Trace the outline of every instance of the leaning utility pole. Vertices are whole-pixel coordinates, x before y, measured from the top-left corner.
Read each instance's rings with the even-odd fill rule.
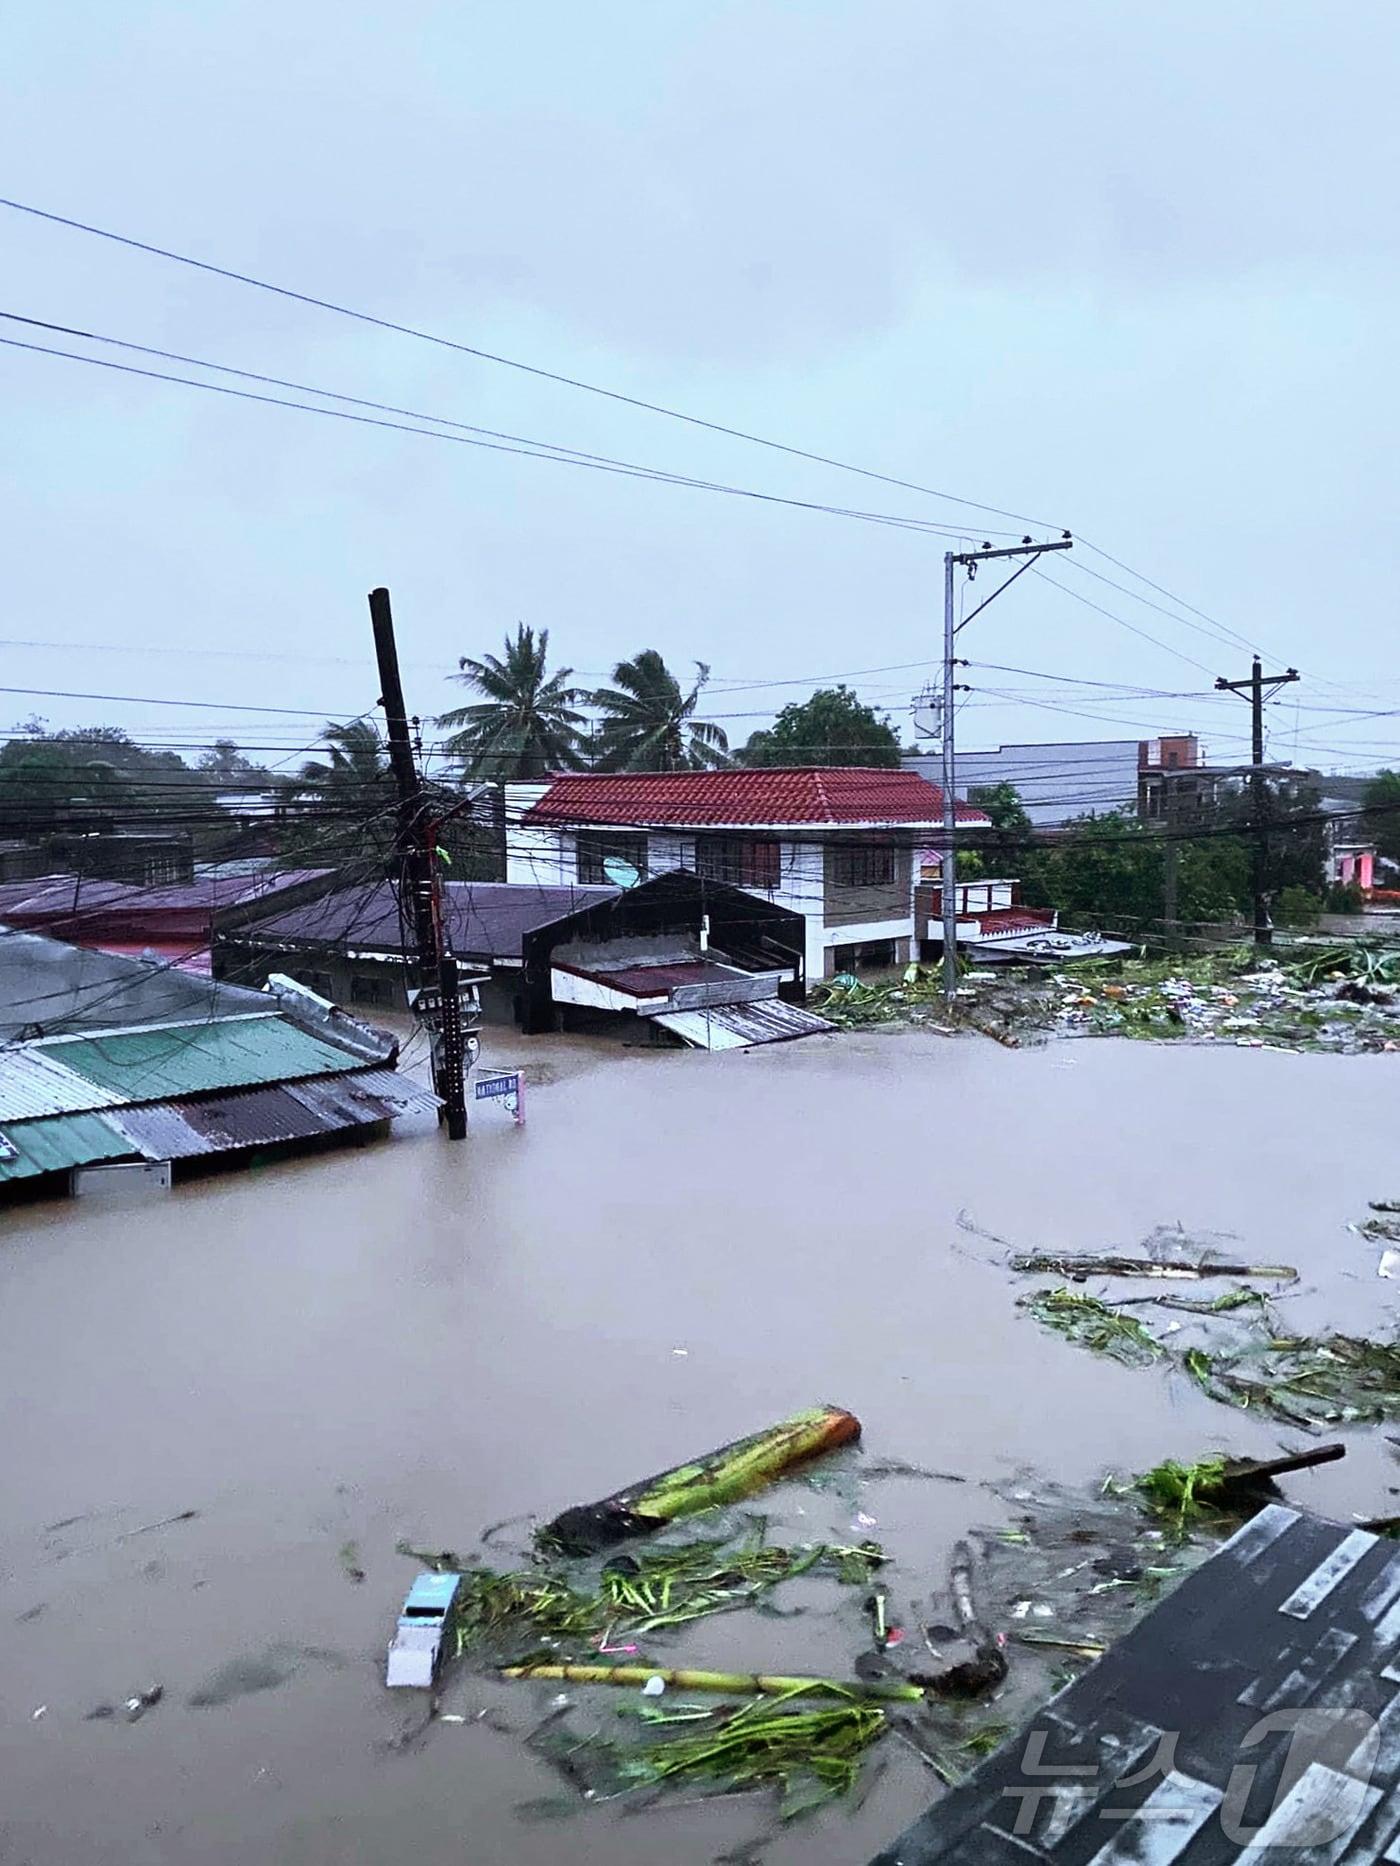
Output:
[[[1043,554],[1072,549],[1072,538],[1066,532],[1059,541],[1036,544],[1026,537],[1020,546],[994,549],[989,543],[977,551],[945,554],[942,719],[943,848],[941,858],[943,949],[943,983],[945,1000],[954,1001],[957,989],[956,925],[957,919],[957,894],[955,846],[955,733],[954,729],[955,665],[955,636]],[[959,623],[955,623],[955,566],[967,566],[970,579],[981,561],[1020,558],[1026,561]]]
[[[432,822],[429,818],[413,751],[396,650],[389,591],[379,587],[370,593],[369,602],[391,766],[399,797],[396,845],[411,900],[416,966],[405,965],[406,981],[416,972],[420,994],[426,993],[434,1086],[441,1102],[449,1139],[466,1137],[465,1050],[456,959],[446,951]]]
[[[1254,832],[1253,861],[1254,939],[1257,950],[1272,946],[1272,928],[1267,899],[1268,860],[1268,836],[1264,770],[1263,704],[1267,685],[1270,699],[1283,685],[1299,680],[1298,670],[1290,668],[1278,675],[1266,676],[1262,674],[1260,658],[1256,654],[1252,660],[1252,670],[1249,678],[1233,681],[1217,678],[1215,685],[1217,690],[1249,695],[1252,718],[1252,748],[1250,782],[1251,816]]]

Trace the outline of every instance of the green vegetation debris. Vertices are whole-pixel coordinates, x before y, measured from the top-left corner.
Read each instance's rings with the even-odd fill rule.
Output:
[[[1022,1297],[1018,1305],[1027,1309],[1038,1321],[1086,1347],[1131,1366],[1147,1365],[1163,1357],[1166,1350],[1137,1319],[1125,1315],[1106,1302],[1092,1295],[1062,1287]]]
[[[1221,1455],[1187,1464],[1168,1459],[1136,1478],[1136,1489],[1143,1494],[1154,1513],[1172,1520],[1178,1532],[1183,1533],[1191,1522],[1209,1514],[1217,1514],[1217,1506],[1209,1501],[1211,1493],[1219,1491],[1226,1475],[1226,1459]]]
[[[1376,1424],[1400,1419],[1400,1342],[1382,1343],[1343,1334],[1316,1338],[1273,1339],[1265,1348],[1216,1371],[1241,1404],[1275,1412],[1278,1416],[1307,1424]]]
[[[603,1565],[590,1591],[565,1575],[557,1564],[504,1573],[480,1566],[466,1569],[455,1612],[457,1654],[489,1649],[495,1654],[537,1651],[543,1643],[580,1649],[637,1638],[756,1604],[776,1585],[819,1569],[850,1585],[864,1585],[886,1558],[878,1543],[843,1545],[821,1543],[789,1550],[752,1539],[739,1546],[710,1539],[650,1548],[640,1555],[615,1555]]]
[[[1194,1345],[1178,1350],[1157,1337],[1140,1321],[1098,1297],[1061,1287],[1020,1298],[1018,1303],[1042,1323],[1081,1346],[1135,1367],[1167,1360],[1219,1402],[1258,1411],[1311,1430],[1334,1424],[1375,1424],[1400,1420],[1400,1339],[1389,1343],[1337,1334],[1314,1338],[1265,1335],[1206,1348]],[[1271,1313],[1267,1298],[1240,1287],[1206,1303],[1171,1297],[1158,1298],[1156,1304],[1209,1317],[1252,1308],[1258,1323],[1267,1326]]]
[[[566,1741],[570,1779],[586,1779],[594,1795],[625,1794],[650,1789],[691,1787],[702,1794],[719,1795],[775,1788],[781,1792],[780,1816],[788,1821],[854,1789],[867,1751],[888,1729],[887,1713],[879,1707],[855,1702],[806,1709],[780,1698],[754,1701],[742,1707],[721,1706],[697,1719],[687,1714],[681,1724],[667,1715],[648,1721],[652,1734],[638,1742],[616,1742],[601,1735],[579,1741],[559,1738],[542,1745],[546,1753]]]

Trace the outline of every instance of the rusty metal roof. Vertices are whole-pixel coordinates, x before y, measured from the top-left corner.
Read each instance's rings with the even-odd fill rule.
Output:
[[[328,1116],[340,1115],[348,1119],[370,1120],[395,1117],[401,1114],[435,1112],[440,1103],[431,1091],[393,1069],[379,1069],[285,1084],[287,1093],[315,1112]]]
[[[147,1159],[174,1160],[300,1140],[392,1119],[405,1112],[436,1109],[436,1097],[391,1070],[372,1071],[293,1084],[244,1088],[229,1092],[112,1111],[106,1117],[111,1127]]]

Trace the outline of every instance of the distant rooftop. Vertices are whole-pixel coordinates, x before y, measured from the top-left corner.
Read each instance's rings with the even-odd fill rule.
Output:
[[[0,925],[0,1040],[9,1041],[22,1036],[108,1030],[136,1024],[166,1024],[269,1010],[266,995],[203,979],[166,964],[116,956]]]
[[[446,917],[452,951],[464,957],[520,958],[525,935],[586,907],[615,898],[621,890],[602,886],[540,886],[514,883],[448,882],[444,888]],[[324,945],[351,950],[400,952],[404,946],[396,892],[387,881],[375,881],[357,887],[338,890],[306,904],[260,918],[239,928],[239,937],[298,945]]]

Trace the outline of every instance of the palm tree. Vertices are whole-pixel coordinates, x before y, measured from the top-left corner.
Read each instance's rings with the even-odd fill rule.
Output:
[[[346,856],[367,852],[373,860],[384,856],[395,842],[397,792],[386,750],[375,725],[366,719],[328,724],[322,735],[327,755],[304,763],[296,777],[286,777],[284,784],[283,852],[306,857],[342,851]]]
[[[573,669],[566,668],[546,678],[549,631],[544,628],[536,641],[534,629],[518,623],[515,638],[505,638],[503,659],[489,653],[480,661],[463,655],[456,679],[486,697],[483,701],[442,714],[436,723],[455,730],[445,748],[463,758],[467,777],[482,779],[534,778],[554,770],[580,767],[579,732],[583,716],[572,705],[579,696],[569,684]]]
[[[697,663],[697,680],[686,695],[658,652],[649,648],[614,667],[614,687],[595,692],[590,698],[604,716],[598,734],[598,765],[601,770],[658,771],[698,770],[728,763],[728,738],[719,726],[693,718],[699,697],[710,676],[707,664]]]
[[[368,792],[392,794],[391,775],[386,752],[375,725],[364,719],[342,724],[329,723],[322,735],[329,757],[307,761],[302,767],[297,782],[298,789],[313,791],[320,797],[334,796],[339,799],[360,798]]]

